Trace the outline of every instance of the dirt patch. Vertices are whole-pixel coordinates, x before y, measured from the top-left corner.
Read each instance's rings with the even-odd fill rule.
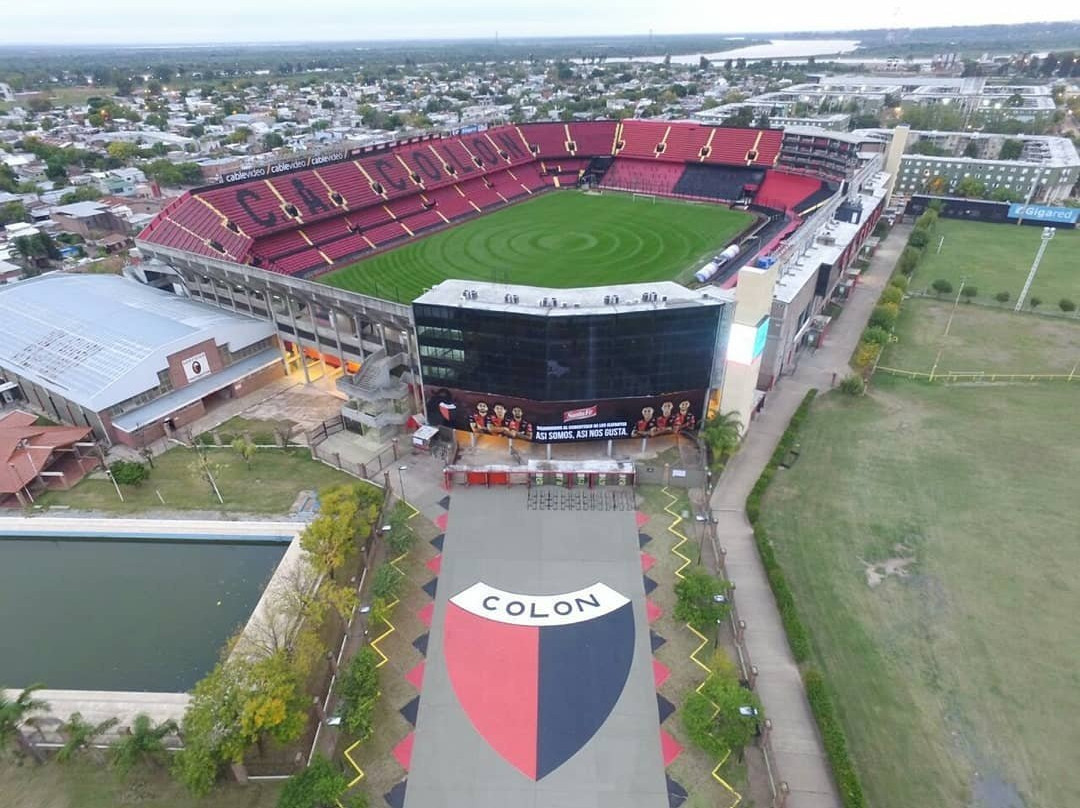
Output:
[[[868,562],[861,558],[857,559],[863,564],[868,586],[874,589],[889,577],[906,578],[910,575],[909,567],[915,563],[916,558],[911,547],[904,544],[898,543],[893,548],[897,555],[878,562]]]

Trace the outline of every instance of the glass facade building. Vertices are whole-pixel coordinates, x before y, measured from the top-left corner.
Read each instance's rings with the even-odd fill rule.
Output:
[[[732,307],[727,305],[704,306],[687,303],[610,313],[523,312],[415,303],[413,308],[422,373],[425,384],[546,402],[643,397],[671,391],[706,390],[711,386],[714,365],[722,369],[723,343]]]

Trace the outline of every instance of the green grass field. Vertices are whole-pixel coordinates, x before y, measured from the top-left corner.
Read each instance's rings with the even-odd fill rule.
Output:
[[[546,194],[458,225],[319,278],[320,282],[362,293],[408,302],[445,278],[470,279],[564,288],[607,284],[689,279],[705,260],[728,243],[753,220],[751,214],[714,205],[638,199],[618,194],[588,195],[572,191]]]
[[[1069,374],[1080,360],[1080,322],[1075,318],[1048,317],[1026,313],[1014,313],[1008,306],[1002,310],[962,303],[954,308],[953,301],[912,298],[904,302],[896,328],[897,340],[887,346],[881,362],[883,366],[927,374],[937,361],[937,372],[959,372]],[[943,336],[951,314],[952,318],[948,337]]]
[[[144,808],[271,808],[276,805],[281,786],[277,783],[263,783],[241,786],[226,783],[218,786],[210,796],[200,799],[192,797],[163,770],[137,769],[125,779],[113,770],[84,758],[67,764],[60,764],[52,761],[42,767],[27,763],[21,766],[10,760],[0,761],[0,802],[5,808],[113,808],[124,805],[138,805]]]
[[[1014,304],[1023,287],[1040,243],[1041,228],[1003,224],[992,224],[940,219],[912,282],[912,289],[928,288],[935,279],[947,279],[956,290],[962,277],[966,277],[966,284],[977,286],[979,299],[990,300],[999,292],[1008,292]],[[1058,301],[1065,296],[1080,304],[1080,231],[1059,229],[1048,247],[1029,294],[1041,298],[1043,307],[1056,309]],[[945,237],[940,253],[936,252],[942,235]]]
[[[762,513],[811,634],[818,663],[826,671],[870,805],[880,808],[971,808],[1051,808],[1072,803],[1080,785],[1075,753],[1080,747],[1080,675],[1077,664],[1080,632],[1075,614],[1080,592],[1076,483],[1080,476],[1080,452],[1073,439],[1080,427],[1076,385],[933,385],[877,375],[868,396],[853,399],[833,394],[818,400],[801,434],[801,458],[773,482]]]
[[[334,485],[355,482],[353,478],[311,458],[308,448],[258,449],[249,469],[235,451],[226,447],[207,449],[224,503],[220,504],[207,483],[197,478],[193,465],[197,459],[194,450],[176,447],[155,458],[149,479],[140,486],[121,486],[125,501],[120,501],[111,482],[100,473],[81,482],[68,491],[51,491],[37,498],[37,504],[44,507],[63,506],[73,509],[103,511],[120,514],[131,514],[152,510],[197,510],[236,513],[286,514],[301,490],[317,490]]]

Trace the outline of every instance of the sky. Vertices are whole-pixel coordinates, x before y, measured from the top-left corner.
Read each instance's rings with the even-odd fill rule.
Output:
[[[477,38],[543,36],[624,35],[693,33],[786,32],[1003,23],[1077,18],[1077,11],[1071,4],[999,3],[982,0],[911,0],[881,4],[859,0],[823,0],[818,4],[799,0],[773,0],[768,4],[706,0],[407,0],[319,0],[311,4],[296,0],[188,0],[173,3],[156,0],[4,0],[0,5],[0,44],[151,44],[373,40],[384,39]]]

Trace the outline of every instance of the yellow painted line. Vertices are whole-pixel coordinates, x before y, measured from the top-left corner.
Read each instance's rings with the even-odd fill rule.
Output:
[[[195,200],[196,199],[210,210],[221,219],[221,226],[228,230],[226,223],[230,221],[229,218],[210,202],[206,200],[200,195],[194,195]],[[239,225],[237,222],[236,225],[240,235],[250,238]]]
[[[328,197],[331,203],[336,207],[338,207],[331,196],[335,191],[315,169],[312,173],[324,187],[327,192]],[[339,194],[341,197],[344,203],[343,207],[348,208],[348,200],[343,194]]]
[[[759,130],[754,144],[750,150],[755,154],[754,160],[748,159],[746,164],[750,165],[753,161],[757,159],[758,146],[763,135],[763,130]]]
[[[672,500],[664,507],[664,511],[672,517],[673,521],[668,525],[667,530],[678,539],[671,552],[683,562],[674,574],[679,578],[684,578],[683,571],[693,562],[679,550],[690,539],[678,528],[684,520],[672,507],[678,500],[665,486],[661,491]],[[708,639],[687,622],[686,628],[701,641],[688,657],[706,673],[706,677],[694,691],[700,694],[712,673],[708,665],[699,659],[698,655],[708,644]],[[734,800],[728,808],[736,808],[742,800],[742,795],[720,776],[719,772],[729,758],[732,750],[728,749],[711,772],[711,776],[731,794]],[[714,710],[713,717],[719,712],[719,706],[713,703]]]
[[[358,739],[342,753],[357,775],[345,786],[347,790],[352,788],[364,779],[365,774],[358,764],[353,758],[351,754],[362,742]],[[370,643],[373,648],[383,659],[376,667],[380,667],[390,659],[377,647],[377,643],[396,630],[390,622],[386,621],[389,629]],[[405,577],[405,573],[396,565],[408,556],[407,552],[390,562],[392,567]],[[412,519],[421,512],[410,503],[401,500],[412,512],[407,519]],[[388,605],[388,612],[401,601],[396,598],[392,604]],[[334,800],[339,808],[344,808],[344,805],[338,800]]]

